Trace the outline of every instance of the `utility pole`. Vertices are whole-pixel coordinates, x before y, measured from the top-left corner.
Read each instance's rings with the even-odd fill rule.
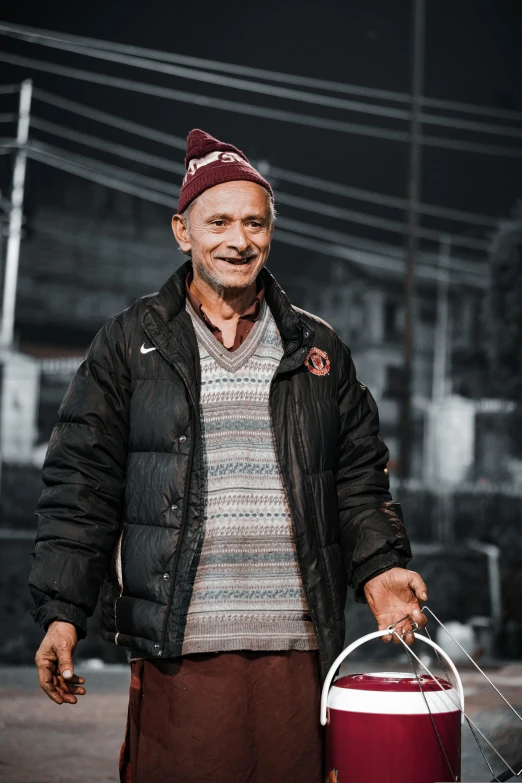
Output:
[[[16,142],[17,148],[13,174],[8,230],[8,236],[6,248],[3,301],[0,330],[0,488],[2,483],[3,463],[2,442],[3,436],[5,361],[12,349],[13,341],[16,294],[23,215],[24,192],[27,157],[26,145],[28,140],[32,91],[32,80],[24,80],[21,85],[19,103],[19,111]]]
[[[437,282],[436,319],[435,327],[433,365],[432,396],[433,401],[441,400],[448,393],[448,344],[449,322],[449,275],[451,251],[451,242],[448,236],[443,235],[440,240],[438,273]]]
[[[412,418],[411,410],[412,386],[414,280],[416,258],[418,251],[418,229],[419,217],[418,206],[420,198],[421,174],[421,127],[420,116],[424,77],[425,4],[425,0],[413,0],[414,21],[413,26],[413,48],[410,144],[408,193],[407,248],[407,267],[404,292],[405,312],[403,391],[401,414],[400,449],[400,470],[401,478],[406,479],[410,476],[410,465]]]
[[[2,315],[0,331],[0,348],[3,354],[12,350],[14,327],[15,307],[21,237],[22,231],[24,192],[27,157],[26,147],[29,133],[30,115],[32,92],[32,80],[25,80],[21,86],[19,104],[19,113],[16,143],[17,147],[13,176],[7,246],[6,252]]]
[[[448,392],[448,354],[449,332],[449,293],[451,242],[447,235],[441,235],[439,242],[439,254],[437,276],[436,303],[436,313],[434,331],[434,342],[432,373],[432,388],[431,399],[425,413],[424,442],[424,468],[427,479],[431,482],[437,481],[437,441],[436,422],[438,418],[439,407]],[[447,532],[439,529],[439,535],[443,541]],[[440,519],[447,519],[446,510],[439,514]]]

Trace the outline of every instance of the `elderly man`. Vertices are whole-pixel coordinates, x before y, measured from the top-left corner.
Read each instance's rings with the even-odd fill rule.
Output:
[[[390,497],[387,470],[388,451],[378,434],[378,412],[369,391],[357,380],[349,351],[326,322],[293,306],[265,267],[275,224],[272,186],[250,165],[243,152],[196,129],[188,135],[187,170],[172,227],[179,248],[191,257],[156,294],[145,297],[108,321],[97,335],[62,404],[43,469],[45,487],[38,506],[38,533],[30,584],[36,605],[35,618],[48,630],[36,657],[41,686],[55,703],[75,704],[85,692],[84,679],[73,674],[72,654],[99,597],[103,637],[130,650],[131,680],[128,726],[120,761],[121,780],[136,783],[319,783],[324,779],[322,738],[318,706],[321,681],[343,646],[345,595],[349,584],[360,601],[366,599],[381,629],[393,622],[410,643],[412,623],[425,624],[418,601],[427,599],[424,581],[405,567],[411,554],[399,507]]]

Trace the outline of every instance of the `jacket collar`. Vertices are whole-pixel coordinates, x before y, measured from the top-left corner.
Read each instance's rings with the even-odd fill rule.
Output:
[[[187,381],[191,378],[199,378],[199,362],[196,337],[191,320],[185,309],[186,292],[185,285],[187,274],[192,270],[192,263],[188,261],[172,274],[156,295],[149,301],[142,318],[144,328],[149,338],[167,360],[175,365]],[[284,347],[284,356],[277,372],[282,372],[292,370],[304,361],[312,343],[314,332],[311,326],[304,321],[290,303],[287,296],[268,269],[263,268],[260,273],[265,289],[266,300],[281,335]]]

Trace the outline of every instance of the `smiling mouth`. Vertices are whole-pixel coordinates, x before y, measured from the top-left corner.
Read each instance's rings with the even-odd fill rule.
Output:
[[[249,263],[254,260],[257,256],[250,256],[246,258],[238,258],[218,257],[218,260],[224,261],[233,265],[244,265]]]

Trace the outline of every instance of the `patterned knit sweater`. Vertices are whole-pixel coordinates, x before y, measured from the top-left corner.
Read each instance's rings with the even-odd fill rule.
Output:
[[[195,327],[201,362],[201,414],[203,425],[206,482],[204,531],[185,628],[182,654],[238,650],[310,650],[318,648],[307,608],[296,555],[291,518],[277,463],[269,409],[269,394],[271,382],[283,354],[281,338],[268,306],[264,302],[261,316],[237,351],[230,352],[215,338],[187,302],[187,308]]]

